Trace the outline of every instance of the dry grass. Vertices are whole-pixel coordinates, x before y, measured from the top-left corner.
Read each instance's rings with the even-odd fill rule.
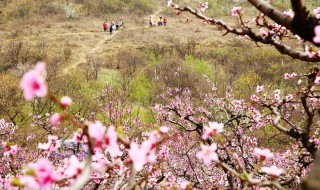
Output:
[[[38,18],[31,19],[24,21],[17,21],[14,23],[7,23],[1,27],[4,30],[0,30],[0,39],[7,40],[19,38],[21,40],[27,41],[32,43],[40,38],[46,39],[51,44],[58,47],[68,43],[72,49],[72,55],[66,68],[74,68],[79,64],[84,62],[87,55],[92,56],[102,55],[106,56],[113,55],[120,50],[133,49],[141,49],[151,44],[163,44],[168,43],[173,40],[186,41],[190,39],[198,40],[202,45],[207,46],[213,45],[209,41],[220,42],[217,44],[222,44],[227,40],[231,40],[237,37],[227,38],[220,38],[222,32],[213,26],[207,26],[199,20],[192,18],[193,22],[185,24],[186,15],[182,15],[178,17],[174,15],[167,16],[168,22],[167,27],[159,27],[149,28],[148,19],[151,15],[154,21],[158,16],[166,16],[159,10],[154,14],[141,17],[130,15],[108,15],[108,21],[122,18],[125,23],[125,29],[122,31],[117,31],[112,35],[103,32],[102,29],[103,18],[96,18],[86,17],[74,20],[68,20],[57,18],[51,21],[47,20],[45,21]]]

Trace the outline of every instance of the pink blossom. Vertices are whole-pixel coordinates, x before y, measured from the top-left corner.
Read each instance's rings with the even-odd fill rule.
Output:
[[[110,126],[107,131],[105,139],[106,144],[109,149],[111,156],[114,157],[121,156],[122,154],[121,150],[120,152],[119,145],[117,143],[117,134],[115,130],[115,128],[114,126]]]
[[[318,8],[314,9],[314,13],[316,14],[320,14],[320,7],[316,7]]]
[[[169,151],[169,148],[168,147],[164,145],[165,146],[162,146],[161,150],[159,151],[160,157],[161,155],[164,159],[166,157]]]
[[[202,136],[202,139],[206,140],[213,134],[217,134],[223,132],[223,123],[211,122],[209,122],[209,127],[205,126],[204,127],[204,132]]]
[[[144,149],[144,147],[139,148],[139,145],[134,142],[131,142],[130,147],[129,153],[129,157],[130,157],[133,163],[134,167],[137,171],[140,171],[147,162],[147,154],[149,150],[148,149]]]
[[[272,176],[273,177],[277,177],[281,175],[284,171],[283,169],[276,167],[278,166],[273,165],[270,167],[261,167],[261,171]]]
[[[23,90],[23,93],[26,100],[33,100],[35,96],[41,97],[45,97],[48,91],[48,87],[47,87],[45,79],[46,75],[45,67],[45,63],[41,62],[35,66],[35,69],[31,70],[23,75],[23,76],[20,82],[20,86]]]
[[[286,73],[285,72],[284,77],[286,80],[290,79],[290,74]]]
[[[269,35],[269,33],[262,28],[261,28],[259,32],[261,35],[265,37]]]
[[[49,150],[50,146],[50,144],[48,143],[39,143],[37,148],[40,149],[45,150],[45,151]]]
[[[165,134],[169,132],[169,128],[166,126],[162,126],[159,128],[159,132]]]
[[[56,177],[54,175],[54,168],[52,164],[49,160],[45,159],[41,159],[36,162],[38,163],[34,163],[30,165],[30,169],[31,169],[34,171],[35,175],[37,178],[38,183],[40,187],[48,188],[54,182]]]
[[[242,7],[234,7],[231,9],[232,15],[233,16],[238,16],[240,14],[241,8]]]
[[[320,84],[320,76],[317,76],[314,82],[316,84]]]
[[[30,176],[26,175],[28,176],[23,176],[19,177],[19,182],[23,184],[28,188],[33,189],[39,188],[39,186],[37,182],[33,176]]]
[[[84,169],[84,164],[80,162],[76,156],[74,155],[72,155],[69,159],[64,162],[66,162],[65,164],[67,167],[65,171],[65,173],[68,177],[72,177],[74,178],[79,175],[82,171],[83,167]]]
[[[72,102],[72,99],[71,98],[67,96],[63,96],[60,100],[60,103],[63,108],[67,108]]]
[[[316,43],[320,43],[320,25],[319,25],[314,28],[315,36],[313,39],[313,42]]]
[[[302,82],[302,80],[300,78],[297,83],[299,86]],[[320,81],[319,80],[319,82],[320,82]]]
[[[60,124],[61,120],[63,119],[61,115],[58,113],[53,114],[50,118],[50,124],[55,126],[56,125]]]
[[[258,96],[254,95],[253,95],[249,98],[254,102],[258,102],[260,99]]]
[[[198,2],[198,7],[201,11],[205,12],[205,11],[208,7],[208,2],[202,3],[203,2]]]
[[[264,90],[264,87],[262,86],[257,85],[256,90],[257,94],[258,93]]]
[[[156,146],[157,140],[154,134],[151,134],[148,140],[143,142],[139,148],[139,145],[134,142],[131,142],[130,147],[129,153],[129,157],[130,157],[136,170],[139,171],[142,169],[145,164],[154,162],[156,158],[154,151],[151,150]]]
[[[180,189],[183,190],[187,190],[189,186],[190,182],[186,181],[184,181],[180,183]]]
[[[288,94],[286,97],[286,100],[289,101],[293,99],[293,95],[292,94]]]
[[[100,172],[104,172],[106,168],[106,167],[109,163],[109,162],[105,156],[103,155],[105,154],[99,153],[95,153],[92,157],[92,159],[93,163],[91,164],[92,168],[95,168],[93,169]]]
[[[291,9],[287,11],[282,12],[284,13],[283,14],[290,17],[294,17],[294,13]]]
[[[316,18],[319,19],[320,19],[320,7],[319,7],[315,9],[314,10],[315,15],[316,13]]]
[[[4,156],[8,156],[16,154],[18,150],[18,146],[16,145],[8,145],[7,142],[2,142],[2,144],[4,148]]]
[[[312,50],[312,47],[305,46],[307,47],[305,47],[305,51],[311,59],[313,57],[317,54]],[[314,42],[316,43],[320,43],[320,27],[319,29],[319,40],[318,38],[319,41],[318,42],[316,41],[317,35],[313,38]]]
[[[60,141],[59,141],[57,136],[51,135],[49,135],[48,138],[48,143],[40,143],[38,144],[38,148],[46,151],[51,151],[49,152],[56,150],[61,146]]]
[[[216,152],[217,149],[217,145],[214,143],[209,146],[201,145],[201,148],[202,150],[196,154],[196,155],[198,159],[202,159],[206,165],[207,164],[211,163],[211,161],[218,161],[218,156]]]
[[[254,151],[255,154],[259,156],[261,160],[265,160],[273,157],[274,155],[275,154],[271,153],[269,149],[265,149],[255,148]]]
[[[95,139],[96,143],[96,147],[97,146],[102,142],[103,142],[103,138],[105,134],[106,130],[106,127],[102,125],[103,124],[99,121],[97,121],[94,123],[89,124],[89,129],[88,129],[90,137]]]

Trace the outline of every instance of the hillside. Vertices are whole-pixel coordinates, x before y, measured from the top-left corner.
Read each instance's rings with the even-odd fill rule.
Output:
[[[210,3],[187,0],[173,0],[177,4],[205,9],[192,11],[189,7],[167,6],[167,0],[0,0],[0,189],[10,188],[29,189],[96,189],[138,190],[164,189],[177,190],[218,189],[300,189],[309,173],[318,172],[313,167],[319,153],[320,141],[320,97],[319,93],[320,73],[316,62],[320,57],[317,41],[320,36],[320,7],[314,10],[315,15],[311,14],[301,19],[289,10],[292,2],[296,14],[305,10],[302,1],[270,0],[257,0],[261,13],[245,0],[207,0]],[[102,27],[121,20],[125,23],[117,30],[110,31]],[[317,0],[308,0],[305,6],[311,10],[317,6]],[[294,34],[313,34],[302,39]],[[277,24],[264,15],[271,17],[276,16]],[[157,21],[165,17],[167,24]],[[313,24],[305,32],[300,29]],[[308,21],[306,25],[296,25],[303,21]],[[273,10],[268,3],[277,7],[277,11]]]
[[[232,85],[240,96],[246,98],[254,89],[257,83],[263,84],[266,79],[271,80],[274,85],[279,86],[285,85],[277,75],[283,75],[283,68],[287,72],[303,70],[308,66],[281,54],[272,48],[265,46],[259,47],[247,40],[243,40],[236,36],[230,35],[226,38],[221,38],[222,32],[219,28],[205,24],[199,20],[187,14],[176,16],[175,12],[161,3],[150,2],[142,4],[153,8],[142,13],[130,13],[128,7],[134,6],[127,4],[123,8],[127,10],[98,16],[94,15],[83,15],[85,1],[80,3],[72,2],[75,6],[83,6],[77,18],[69,18],[58,12],[52,15],[41,15],[31,10],[38,10],[44,2],[35,1],[32,5],[29,16],[24,18],[14,17],[1,25],[0,36],[1,51],[2,55],[0,62],[2,72],[1,77],[6,78],[16,78],[38,61],[44,61],[48,63],[50,79],[53,88],[63,81],[66,75],[79,85],[79,89],[71,92],[67,89],[63,91],[76,94],[79,90],[90,86],[88,98],[96,93],[105,80],[124,90],[133,102],[145,105],[146,101],[151,103],[157,98],[151,95],[159,91],[154,88],[156,84],[152,73],[157,72],[164,78],[171,78],[176,69],[183,68],[184,81],[177,83],[173,81],[164,81],[164,86],[179,86],[184,88],[188,87],[196,91],[206,91],[206,87],[198,84],[205,79],[201,77],[204,73],[215,82],[216,86],[223,92],[228,85]],[[123,19],[126,27],[120,31],[115,31],[112,35],[103,32],[102,25],[106,16],[109,21]],[[28,4],[27,0],[16,2],[10,1],[2,1],[3,13],[9,15],[10,10],[24,8],[22,4]],[[167,27],[149,27],[148,20],[150,16],[154,20],[160,16],[167,16],[168,22]],[[234,17],[220,16],[232,25],[236,25],[237,21]],[[64,4],[54,0],[45,6],[59,6]],[[18,83],[12,83],[12,87],[0,87],[7,90],[14,88]],[[5,94],[0,101],[7,102]],[[141,96],[141,89],[148,98]],[[145,84],[141,81],[141,77],[146,79]],[[87,83],[78,84],[79,80]],[[189,16],[190,23],[185,22]],[[58,81],[56,75],[62,76]],[[4,106],[3,110],[12,108]],[[2,117],[8,117],[5,113]]]

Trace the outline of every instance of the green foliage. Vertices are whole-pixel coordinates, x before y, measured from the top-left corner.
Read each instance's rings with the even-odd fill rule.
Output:
[[[150,80],[145,76],[143,72],[142,72],[138,74],[137,74],[135,78],[132,80],[131,85],[132,87],[133,85],[133,90],[130,96],[131,96],[132,100],[135,101],[139,102],[144,105],[147,105],[151,100],[154,94],[155,88],[154,90],[154,86]]]
[[[255,88],[259,83],[261,78],[258,74],[253,71],[249,71],[249,72],[244,73],[240,75],[236,81],[234,81],[234,88],[240,92],[242,92],[241,94],[242,96],[245,95],[245,97],[251,96],[250,95],[255,89]]]
[[[139,116],[139,117],[143,124],[144,123],[150,123],[154,122],[155,119],[154,118],[153,114],[151,110],[145,107],[138,106],[134,106],[132,110],[132,113],[133,117]]]

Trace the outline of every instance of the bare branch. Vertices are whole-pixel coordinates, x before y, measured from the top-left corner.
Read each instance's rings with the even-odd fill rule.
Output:
[[[189,12],[199,18],[213,25],[217,25],[221,27],[227,31],[224,35],[231,33],[238,35],[244,36],[248,36],[251,40],[265,44],[273,45],[280,53],[288,55],[292,58],[310,62],[320,62],[320,57],[316,56],[310,57],[308,53],[293,48],[281,42],[281,40],[278,40],[278,34],[274,34],[269,36],[264,37],[252,31],[252,29],[248,27],[240,28],[235,28],[231,27],[221,20],[218,20],[214,18],[210,18],[195,10],[187,6],[183,7],[177,6],[174,8],[180,11],[185,11]],[[287,16],[280,12],[273,9],[273,7],[265,2],[260,5],[261,1],[257,0],[259,7],[262,6],[262,10],[266,11],[269,10],[271,16],[275,17],[276,22],[284,26],[291,31],[295,31],[291,26],[292,18]],[[256,2],[256,0],[248,0],[251,1]],[[300,33],[299,36],[303,37]],[[313,32],[313,27],[312,30]]]

